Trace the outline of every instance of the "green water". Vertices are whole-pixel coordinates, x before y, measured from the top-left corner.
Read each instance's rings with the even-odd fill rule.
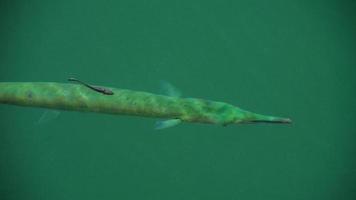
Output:
[[[195,124],[185,124],[161,131],[154,130],[155,119],[73,112],[63,112],[55,119],[38,124],[44,109],[0,105],[0,199],[241,199],[356,199],[356,193],[356,89],[356,26],[355,1],[325,1],[158,1],[85,1],[73,0],[51,1],[9,1],[0,2],[0,81],[46,81],[65,82],[67,77],[74,76],[95,84],[153,92],[159,92],[159,81],[166,80],[178,87],[186,97],[197,97],[228,102],[258,113],[291,117],[293,125],[240,125],[224,127]]]

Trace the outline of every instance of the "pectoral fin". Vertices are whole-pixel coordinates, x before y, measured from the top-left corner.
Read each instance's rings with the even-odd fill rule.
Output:
[[[181,92],[175,87],[171,84],[169,82],[165,81],[162,80],[160,84],[161,88],[163,94],[168,96],[175,97],[181,97]]]
[[[156,122],[155,127],[156,130],[158,130],[172,127],[177,125],[181,123],[181,120],[179,119],[168,119],[170,120],[165,120]]]

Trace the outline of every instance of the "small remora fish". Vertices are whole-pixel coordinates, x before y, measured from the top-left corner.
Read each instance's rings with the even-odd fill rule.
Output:
[[[107,95],[113,95],[114,93],[109,89],[103,87],[95,86],[88,84],[75,78],[71,78],[73,77],[69,78],[68,77],[68,81],[78,82],[78,83],[82,84],[87,87],[97,92]]]

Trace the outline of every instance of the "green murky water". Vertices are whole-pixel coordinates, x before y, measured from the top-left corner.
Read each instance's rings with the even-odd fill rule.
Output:
[[[159,81],[166,80],[178,87],[186,97],[198,97],[228,102],[259,113],[291,117],[295,123],[291,125],[243,125],[223,127],[204,125],[185,124],[159,132],[154,130],[154,119],[72,112],[63,112],[57,117],[45,123],[37,123],[43,113],[42,109],[0,105],[0,199],[231,199],[354,199],[356,195],[356,127],[355,123],[356,115],[356,55],[356,4],[352,1],[211,1],[81,1],[77,0],[49,1],[0,1],[0,81],[48,81],[65,82],[68,76],[74,76],[97,84],[159,93]]]

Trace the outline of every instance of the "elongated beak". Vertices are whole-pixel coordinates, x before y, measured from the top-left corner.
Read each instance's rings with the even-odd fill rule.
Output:
[[[250,120],[250,122],[255,123],[281,123],[288,124],[292,123],[292,120],[289,118],[284,118],[274,117],[270,119],[260,119]]]
[[[244,111],[243,119],[237,121],[236,123],[275,123],[288,124],[292,123],[292,120],[289,118],[280,117],[263,115],[254,113],[249,111]]]

